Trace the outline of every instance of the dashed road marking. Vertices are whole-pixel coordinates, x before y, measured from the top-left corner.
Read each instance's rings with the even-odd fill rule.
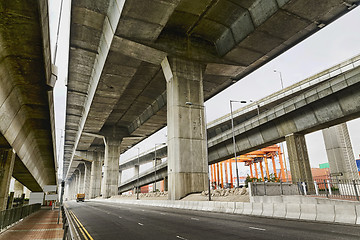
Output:
[[[191,220],[199,221],[199,219],[197,218],[191,218]]]
[[[139,223],[138,224],[138,225],[143,226],[145,224]]]
[[[164,213],[159,213],[162,215],[167,215]]]
[[[187,239],[177,235],[176,237],[183,240],[187,240]]]
[[[267,229],[253,227],[248,227],[251,229],[262,231],[265,231]]]
[[[120,216],[118,216],[118,218],[123,218]]]

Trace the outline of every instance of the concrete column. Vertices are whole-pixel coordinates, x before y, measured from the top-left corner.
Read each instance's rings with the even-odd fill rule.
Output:
[[[105,188],[101,189],[103,198],[108,198],[112,196],[118,195],[118,183],[119,165],[120,151],[120,147],[121,139],[118,138],[108,137],[106,139],[105,149],[104,168],[104,187]]]
[[[86,199],[90,199],[90,189],[91,173],[91,163],[89,162],[85,162],[84,165],[85,169],[84,174],[84,189],[85,197]]]
[[[79,173],[79,179],[78,183],[79,187],[78,186],[79,192],[77,193],[84,193],[84,180],[85,170],[84,163],[82,163],[78,165]]]
[[[80,173],[78,169],[77,169],[75,173],[75,187],[74,185],[75,194],[79,193],[79,183]]]
[[[6,209],[11,209],[13,204],[14,196],[14,192],[10,192],[7,202],[7,206]]]
[[[25,192],[24,190],[25,194],[25,198],[28,199],[30,198],[30,190],[29,189],[25,187]]]
[[[292,134],[285,137],[289,156],[289,160],[291,172],[292,182],[305,181],[309,183],[313,183],[313,181],[311,169],[308,154],[304,134]],[[309,190],[313,190],[311,186]],[[314,184],[309,184],[312,185]]]
[[[8,149],[0,148],[0,211],[5,210],[6,208],[9,191],[10,182],[13,171],[16,153],[11,149]]]
[[[348,130],[347,125],[348,124],[344,123],[322,130],[326,149],[327,156],[330,168],[330,173],[338,179],[359,179],[359,175],[357,169],[356,163]]]
[[[89,192],[91,200],[92,199],[100,196],[101,190],[102,170],[103,153],[99,152],[93,152],[92,155],[92,159],[93,161],[91,167],[90,187],[90,192]]]
[[[167,110],[168,144],[168,166],[169,188],[169,200],[176,200],[180,199],[191,193],[201,192],[207,189],[208,170],[206,142],[206,127],[204,111],[203,82],[203,71],[204,67],[201,64],[177,58],[165,58],[162,63],[162,67],[167,83]],[[191,106],[185,104],[191,102]]]
[[[21,198],[24,191],[24,186],[21,184],[23,183],[21,183],[15,179],[14,188],[14,197],[17,198]]]

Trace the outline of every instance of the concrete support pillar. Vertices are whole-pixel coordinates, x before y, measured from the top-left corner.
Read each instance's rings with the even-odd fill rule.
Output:
[[[100,196],[101,191],[102,173],[102,166],[103,158],[104,154],[100,152],[93,152],[92,157],[93,163],[92,161],[91,169],[90,188],[90,192],[89,192],[91,200],[92,199]]]
[[[203,83],[203,71],[204,67],[201,64],[177,58],[165,58],[162,63],[162,67],[167,83],[167,99],[168,143],[168,166],[169,188],[169,200],[176,200],[180,199],[191,193],[201,192],[208,189],[208,169],[206,139],[206,127],[204,110]],[[186,105],[186,102],[191,102],[193,105]]]
[[[118,180],[119,168],[120,148],[121,138],[115,137],[106,137],[105,151],[104,166],[104,189],[101,189],[103,199],[104,198],[108,198],[112,196],[114,196],[118,194]]]
[[[8,149],[0,148],[0,211],[5,210],[6,208],[9,191],[10,182],[13,171],[15,159],[15,153],[12,149]]]
[[[359,179],[359,175],[357,169],[356,163],[348,130],[347,125],[348,124],[344,123],[322,130],[326,149],[327,156],[330,168],[330,174],[337,177],[337,179]]]
[[[25,187],[25,192],[24,190],[25,194],[25,198],[28,199],[30,198],[30,190],[29,189]]]
[[[14,197],[17,198],[21,198],[24,191],[24,186],[19,181],[15,180],[14,185]]]
[[[7,206],[6,209],[11,209],[13,204],[14,196],[14,192],[10,192],[7,202]]]
[[[79,173],[79,183],[78,181],[79,187],[79,192],[77,193],[84,193],[84,187],[85,167],[83,162],[82,164],[80,164],[78,165]]]
[[[85,169],[84,174],[84,189],[85,197],[86,199],[90,199],[90,189],[91,173],[91,163],[89,162],[85,162],[84,165]]]
[[[292,134],[285,137],[289,156],[289,160],[291,172],[292,180],[293,182],[304,181],[308,183],[313,183],[313,181],[311,169],[308,154],[304,134]],[[308,190],[312,190],[311,188]]]
[[[74,188],[75,192],[75,196],[78,192],[79,194],[79,183],[80,173],[78,169],[77,169],[75,173],[75,184]]]

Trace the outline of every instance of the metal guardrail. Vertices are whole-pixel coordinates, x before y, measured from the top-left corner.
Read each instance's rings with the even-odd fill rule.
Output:
[[[63,223],[63,227],[64,231],[63,240],[81,240],[81,238],[76,228],[74,221],[66,207],[65,206],[61,208]]]
[[[319,196],[329,198],[347,200],[360,201],[360,180],[339,179],[329,178],[324,178],[322,179],[316,179],[312,182],[301,181],[295,182],[255,182],[251,182],[251,191],[253,196],[265,196],[288,195],[300,195]]]
[[[29,205],[17,207],[1,211],[0,214],[0,231],[1,231],[12,225],[22,219],[39,210],[40,210],[41,206],[41,204],[31,204],[33,205]]]

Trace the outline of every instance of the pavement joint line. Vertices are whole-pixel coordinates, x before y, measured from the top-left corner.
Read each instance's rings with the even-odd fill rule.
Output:
[[[70,211],[73,215],[78,223],[81,227],[80,229],[81,231],[84,230],[87,236],[86,238],[85,234],[83,234],[86,240],[88,239],[93,240],[93,239],[86,229],[85,228],[81,223],[74,213],[71,211]]]
[[[141,223],[137,223],[141,226],[145,225]]]
[[[199,221],[199,219],[197,218],[191,218],[191,220],[194,220]]]
[[[253,227],[248,227],[251,229],[263,231],[267,230],[266,229]]]
[[[183,240],[187,240],[187,239],[182,237],[178,235],[176,237]]]
[[[10,229],[6,231],[13,232],[32,232],[49,231],[62,230],[62,227],[58,227],[60,228],[56,228],[42,229]]]

